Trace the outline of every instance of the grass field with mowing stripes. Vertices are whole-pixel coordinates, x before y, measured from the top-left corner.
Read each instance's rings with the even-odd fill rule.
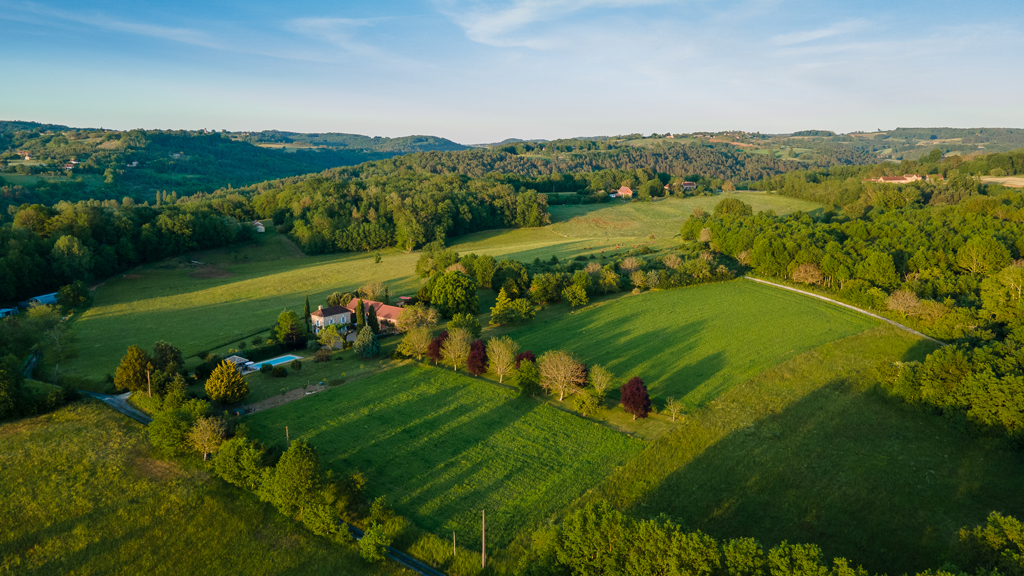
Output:
[[[412,363],[245,418],[252,435],[269,445],[284,448],[287,425],[292,439],[307,439],[318,451],[325,465],[343,473],[359,471],[367,475],[370,492],[385,494],[398,511],[421,528],[446,538],[455,530],[459,542],[471,548],[480,546],[480,510],[487,509],[489,547],[500,548],[562,509],[642,450],[644,443],[536,400],[518,397],[510,391],[488,382],[437,368]]]

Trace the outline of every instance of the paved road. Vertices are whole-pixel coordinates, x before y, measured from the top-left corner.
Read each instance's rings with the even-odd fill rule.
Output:
[[[424,576],[446,576],[445,574],[416,559],[401,552],[396,549],[388,546],[388,557],[405,567]],[[358,541],[363,537],[363,531],[347,523],[343,523]]]
[[[120,395],[111,395],[103,394],[87,391],[79,390],[80,393],[100,400],[109,406],[131,418],[136,420],[145,425],[151,422],[152,418],[128,404],[127,400],[131,394],[131,391]]]
[[[884,317],[838,301],[810,292],[767,281],[745,275],[745,279],[779,288],[808,296],[834,304],[841,307],[849,309],[882,321],[920,337],[944,346],[946,343],[919,332],[899,323]]]

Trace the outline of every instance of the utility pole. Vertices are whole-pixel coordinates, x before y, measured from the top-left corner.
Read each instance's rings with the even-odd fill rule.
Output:
[[[148,395],[151,399],[152,396],[151,389],[151,381],[150,370],[147,370],[147,377]]]
[[[456,534],[453,530],[453,559],[456,555]]]
[[[486,568],[486,531],[485,514],[485,510],[482,510],[482,551],[481,562],[482,568]]]
[[[286,426],[286,443],[289,448],[290,446],[290,438],[289,433],[288,426]]]

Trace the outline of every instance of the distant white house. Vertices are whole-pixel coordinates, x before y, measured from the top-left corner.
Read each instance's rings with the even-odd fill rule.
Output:
[[[29,305],[53,305],[57,304],[57,293],[55,292],[53,293],[39,296],[29,299]]]
[[[265,231],[265,227],[263,223],[257,220],[252,223],[257,233],[264,233]]]

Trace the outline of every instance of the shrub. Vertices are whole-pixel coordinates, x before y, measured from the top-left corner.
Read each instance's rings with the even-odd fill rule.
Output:
[[[314,362],[321,363],[330,361],[332,354],[330,350],[325,348],[321,348],[315,353],[314,358]]]
[[[291,368],[295,371],[300,371],[302,368],[302,364],[301,360],[297,359],[294,359],[290,364]]]
[[[274,366],[272,370],[272,375],[275,377],[287,377],[287,371],[284,366]]]
[[[265,363],[261,365],[260,369],[260,373],[266,375],[270,375],[273,371],[273,366]]]

